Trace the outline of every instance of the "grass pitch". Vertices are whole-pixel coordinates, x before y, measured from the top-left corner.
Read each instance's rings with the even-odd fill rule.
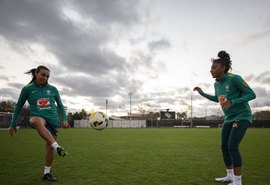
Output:
[[[10,137],[7,131],[0,131],[0,185],[42,185],[46,184],[65,185],[219,185],[213,181],[215,177],[221,177],[225,175],[225,168],[223,164],[220,146],[220,137],[221,129],[190,129],[156,128],[147,128],[145,129],[106,129],[102,131],[98,131],[91,129],[61,129],[58,140],[59,144],[67,150],[69,154],[66,158],[62,158],[55,155],[55,158],[52,169],[52,173],[57,177],[57,181],[52,183],[44,182],[41,178],[43,173],[44,163],[44,151],[45,145],[43,141],[34,129],[21,129],[14,137]],[[270,185],[270,129],[257,129],[249,128],[240,146],[243,159],[243,185]]]

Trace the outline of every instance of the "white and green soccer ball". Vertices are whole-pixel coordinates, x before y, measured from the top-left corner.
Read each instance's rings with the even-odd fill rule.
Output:
[[[89,123],[91,127],[97,130],[101,130],[107,127],[108,125],[109,119],[108,121],[107,115],[102,112],[95,112],[91,114],[89,118]]]

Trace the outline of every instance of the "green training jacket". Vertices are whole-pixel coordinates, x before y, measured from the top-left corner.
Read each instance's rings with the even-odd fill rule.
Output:
[[[47,121],[56,126],[56,127],[60,127],[60,120],[58,114],[57,108],[55,102],[56,102],[61,114],[61,119],[64,121],[68,120],[67,119],[64,107],[60,98],[59,92],[58,92],[57,88],[47,83],[42,87],[37,86],[35,82],[33,82],[23,87],[20,94],[18,101],[16,104],[15,109],[11,123],[10,127],[15,129],[17,119],[27,99],[30,106],[30,116],[39,116],[43,118]]]
[[[251,124],[252,122],[252,113],[249,105],[248,102],[249,101],[256,98],[256,96],[254,92],[247,84],[242,78],[241,76],[235,74],[229,73],[225,73],[223,77],[221,78],[220,82],[216,81],[214,85],[215,91],[215,96],[207,94],[208,93],[200,93],[202,96],[212,101],[217,102],[221,102],[227,99],[231,101],[232,105],[231,107],[225,110],[223,110],[224,114],[224,123],[226,123],[241,120],[248,120]]]

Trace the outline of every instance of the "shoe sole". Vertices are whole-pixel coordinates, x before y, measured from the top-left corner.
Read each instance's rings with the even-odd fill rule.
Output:
[[[215,180],[215,182],[220,183],[233,183],[233,181],[221,181]]]

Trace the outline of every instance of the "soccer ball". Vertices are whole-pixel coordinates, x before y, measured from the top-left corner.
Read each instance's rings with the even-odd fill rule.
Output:
[[[91,114],[89,118],[89,123],[91,127],[97,130],[101,130],[107,127],[108,125],[109,120],[108,119],[106,115],[107,114],[105,114],[102,112],[95,112]]]

